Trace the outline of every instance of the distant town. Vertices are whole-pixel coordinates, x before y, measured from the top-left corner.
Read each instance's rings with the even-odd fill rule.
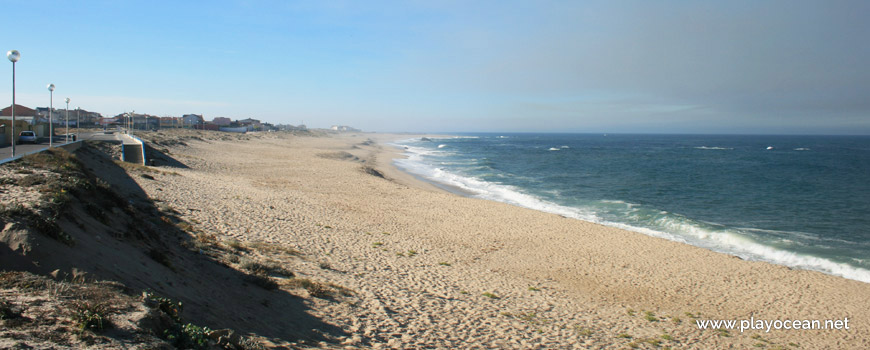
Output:
[[[99,113],[79,108],[71,110],[56,108],[50,111],[50,107],[38,107],[34,109],[16,104],[15,106],[16,132],[26,130],[35,131],[38,137],[46,137],[49,133],[49,119],[51,113],[51,121],[54,126],[56,134],[64,131],[57,128],[71,127],[111,129],[124,128],[135,130],[157,130],[167,128],[184,128],[232,132],[285,131],[300,131],[307,130],[306,125],[273,124],[250,118],[235,120],[224,117],[218,117],[208,120],[201,114],[185,114],[179,117],[169,116],[159,116],[133,112],[120,114],[110,117],[105,117]],[[10,105],[0,111],[0,144],[7,144],[11,138],[11,128],[6,126],[11,123],[12,109]],[[359,132],[360,130],[349,126],[339,125],[333,125],[329,130],[341,132]]]

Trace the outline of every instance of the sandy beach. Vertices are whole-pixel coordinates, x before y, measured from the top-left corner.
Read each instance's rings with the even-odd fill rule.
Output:
[[[684,349],[739,348],[826,349],[867,348],[870,344],[867,312],[870,308],[870,284],[824,274],[751,261],[653,237],[514,206],[455,195],[404,173],[390,165],[402,152],[387,145],[389,141],[414,136],[352,133],[317,137],[262,134],[247,140],[190,140],[164,149],[183,166],[157,166],[167,172],[150,179],[134,177],[147,195],[159,205],[169,205],[200,230],[213,234],[221,241],[264,242],[296,249],[301,256],[277,260],[300,277],[337,284],[354,292],[343,301],[308,299],[311,315],[344,330],[347,335],[322,346],[357,348],[674,348]],[[697,321],[720,320],[848,320],[849,330],[700,330]]]

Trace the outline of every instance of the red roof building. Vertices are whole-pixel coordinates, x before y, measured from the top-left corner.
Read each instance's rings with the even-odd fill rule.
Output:
[[[15,116],[37,116],[36,111],[27,107],[21,105],[15,104]],[[12,117],[12,107],[11,105],[5,108],[0,111],[0,116],[7,116]]]

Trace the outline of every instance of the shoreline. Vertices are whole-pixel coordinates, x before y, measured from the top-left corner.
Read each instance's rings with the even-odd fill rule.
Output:
[[[383,137],[374,141],[381,146],[382,150],[380,154],[376,155],[377,159],[387,158],[389,160],[377,164],[382,172],[392,175],[396,179],[405,185],[412,187],[432,189],[438,190],[465,197],[472,197],[474,194],[463,189],[427,179],[399,168],[394,162],[398,159],[407,159],[404,150],[390,144],[407,138],[401,137],[397,134],[381,134]],[[414,134],[415,138],[440,136],[446,137],[450,135]]]
[[[849,347],[858,348],[870,346],[868,323],[870,284],[811,271],[797,270],[764,262],[748,261],[690,245],[494,201],[456,195],[417,179],[392,165],[392,157],[402,153],[384,143],[385,133],[321,137],[276,137],[243,142],[215,141],[190,141],[186,147],[172,148],[172,153],[189,167],[162,181],[136,179],[149,195],[176,208],[195,208],[184,214],[200,228],[221,238],[285,245],[304,252],[305,259],[283,261],[302,277],[336,283],[356,291],[352,307],[326,301],[316,303],[315,315],[351,333],[349,343],[377,347],[462,347],[471,345],[515,348],[544,347],[620,348],[647,339],[660,339],[663,332],[673,338],[664,345],[693,348],[752,347],[757,334],[773,345],[800,344],[801,348]],[[696,319],[849,319],[853,329],[837,331],[723,333],[696,328]],[[364,168],[373,165],[383,176],[374,176]]]
[[[591,224],[594,224],[665,240],[725,255],[732,258],[765,263],[788,268],[822,273],[826,275],[869,284],[870,280],[864,280],[859,276],[847,277],[845,273],[838,274],[833,270],[837,268],[847,271],[857,271],[852,274],[867,273],[867,271],[860,268],[829,260],[823,257],[809,256],[807,258],[820,259],[832,266],[830,271],[824,271],[778,261],[774,258],[766,257],[742,247],[743,251],[736,250],[718,249],[700,244],[694,244],[675,238],[667,238],[672,235],[666,231],[658,234],[646,233],[644,228],[629,226],[618,223],[601,223],[585,220],[581,218],[569,218]],[[402,150],[393,146],[394,152],[385,152],[392,159],[387,164],[378,164],[391,173],[399,172],[411,176],[410,180],[406,177],[401,177],[399,181],[404,181],[406,185],[418,187],[430,185],[445,192],[469,198],[477,198],[474,193],[456,187],[430,180],[404,170],[395,164],[395,160],[407,158]],[[502,203],[522,208],[557,215],[561,214],[548,211],[531,208],[519,204],[503,202],[492,199],[486,199],[493,202]],[[408,138],[387,137],[379,140],[379,144],[389,148],[389,143]],[[759,245],[763,249],[771,249],[783,254],[794,254],[792,252],[771,247],[758,243],[751,243]],[[433,135],[421,134],[414,137],[448,137],[444,135]]]

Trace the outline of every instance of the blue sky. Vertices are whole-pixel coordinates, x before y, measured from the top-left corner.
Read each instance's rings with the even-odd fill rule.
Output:
[[[48,106],[47,83],[56,83],[55,107],[70,96],[71,105],[109,115],[130,111],[160,115],[202,114],[206,117],[255,118],[274,123],[306,124],[313,128],[344,124],[372,131],[452,132],[461,131],[870,134],[870,20],[869,1],[398,1],[79,1],[0,1],[5,16],[0,49],[22,52],[17,68],[17,103],[31,107]],[[0,102],[11,104],[11,63],[0,71]]]

